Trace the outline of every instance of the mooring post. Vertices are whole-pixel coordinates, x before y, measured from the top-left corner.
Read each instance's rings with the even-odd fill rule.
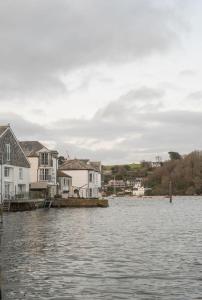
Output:
[[[3,204],[0,204],[0,223],[3,223]],[[0,297],[0,299],[1,299],[1,298]]]
[[[172,182],[170,179],[169,186],[169,193],[170,203],[172,203]]]

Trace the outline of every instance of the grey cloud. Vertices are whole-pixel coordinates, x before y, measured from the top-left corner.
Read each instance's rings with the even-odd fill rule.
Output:
[[[11,127],[19,140],[24,139],[22,140],[27,140],[44,139],[44,135],[45,137],[47,132],[44,127],[23,118],[19,115],[14,113],[3,113],[5,114],[0,113],[0,125],[10,124]]]
[[[133,115],[131,115],[130,111],[136,111],[140,112],[149,111],[155,110],[161,108],[163,105],[161,101],[164,95],[164,91],[160,89],[155,88],[143,87],[138,88],[140,89],[135,89],[130,91],[126,94],[122,96],[117,100],[111,102],[104,108],[97,111],[95,118],[101,118],[107,121],[108,120],[112,119],[116,120],[118,117],[122,118],[122,121],[127,119],[128,121],[132,116],[133,123],[134,121]]]
[[[196,75],[197,73],[195,70],[187,69],[183,70],[179,73],[180,76],[187,77],[191,77]]]
[[[202,98],[202,91],[198,90],[200,91],[198,91],[190,93],[187,97],[189,100],[201,100]]]
[[[115,104],[110,107],[112,115],[116,115],[116,118],[106,117],[105,114],[109,108],[109,105],[103,111],[98,113],[92,118],[88,120],[80,119],[81,120],[71,119],[61,120],[55,123],[50,124],[47,126],[41,126],[29,121],[23,119],[19,116],[14,114],[0,114],[0,124],[10,122],[13,129],[19,139],[25,139],[55,142],[55,147],[59,150],[61,154],[66,154],[66,150],[73,157],[89,157],[93,159],[103,160],[106,163],[119,163],[130,162],[145,159],[153,159],[158,154],[163,156],[170,150],[175,150],[183,153],[187,153],[193,150],[202,148],[202,141],[196,137],[201,135],[202,119],[202,112],[178,111],[163,111],[157,108],[153,111],[148,107],[147,111],[139,111],[136,106],[130,106],[127,101],[123,101],[121,109],[124,109],[125,113],[121,115]],[[135,91],[131,94],[137,94]],[[119,98],[117,102],[119,105]]]
[[[129,61],[147,56],[153,53],[166,51],[179,42],[182,30],[186,29],[179,2],[164,2],[157,0],[153,1],[143,0],[113,0],[109,1],[97,0],[42,0],[15,0],[0,1],[0,63],[1,67],[0,74],[1,89],[0,100],[9,95],[19,97],[25,94],[25,96],[56,89],[57,93],[65,93],[65,88],[59,77],[76,68],[96,63],[113,63]]]

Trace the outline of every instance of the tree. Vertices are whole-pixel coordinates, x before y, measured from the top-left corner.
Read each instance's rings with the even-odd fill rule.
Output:
[[[58,159],[58,165],[60,166],[64,163],[65,159],[64,156],[59,156]]]
[[[181,159],[181,155],[177,152],[169,151],[171,152],[168,152],[170,159],[171,160],[177,160]]]

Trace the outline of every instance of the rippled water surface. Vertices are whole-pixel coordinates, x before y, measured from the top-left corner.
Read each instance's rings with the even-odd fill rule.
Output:
[[[168,199],[156,199],[138,200],[126,198],[111,200],[109,208],[55,209],[13,213],[5,214],[1,248],[3,285],[3,300],[28,299],[52,299],[56,300],[69,299],[90,299],[94,300],[103,299],[159,299],[178,300],[202,299],[202,198],[188,198],[175,198],[173,204],[169,204]]]

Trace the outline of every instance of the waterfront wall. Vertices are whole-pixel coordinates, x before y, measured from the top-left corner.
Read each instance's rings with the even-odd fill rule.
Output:
[[[55,199],[52,203],[52,207],[58,207],[56,208],[63,207],[108,207],[108,200],[106,199],[96,199],[92,198],[88,199],[80,198],[74,198],[62,199],[58,198],[60,199]]]

